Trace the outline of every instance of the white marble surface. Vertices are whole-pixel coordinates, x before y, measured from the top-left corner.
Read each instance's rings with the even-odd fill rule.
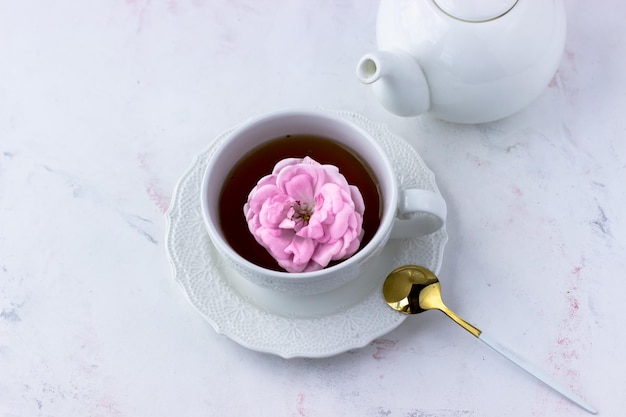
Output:
[[[177,180],[215,136],[252,115],[289,106],[321,106],[354,111],[385,124],[416,147],[432,170],[449,205],[448,243],[441,272],[445,301],[457,312],[582,394],[606,417],[625,414],[626,370],[622,295],[626,290],[626,186],[626,44],[622,41],[626,7],[618,0],[595,3],[567,0],[568,38],[560,70],[543,95],[524,111],[505,120],[478,126],[453,125],[425,116],[406,120],[387,114],[353,75],[358,58],[374,46],[376,1],[226,1],[182,0],[0,1],[0,417],[31,416],[369,416],[471,417],[496,416],[578,416],[587,414],[518,370],[436,312],[408,318],[399,328],[363,348],[326,359],[285,359],[248,350],[217,333],[195,312],[173,280],[164,249],[165,213]]]

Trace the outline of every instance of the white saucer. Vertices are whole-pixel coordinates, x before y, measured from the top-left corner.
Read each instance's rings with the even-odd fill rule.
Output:
[[[208,161],[217,146],[231,131],[222,134],[200,155],[178,183],[167,212],[166,249],[176,279],[192,304],[217,331],[248,348],[285,357],[326,357],[364,346],[400,325],[406,317],[387,306],[381,294],[382,284],[388,272],[398,266],[411,263],[423,265],[438,274],[447,237],[445,227],[433,234],[419,238],[391,241],[384,250],[376,266],[369,275],[330,293],[303,297],[291,297],[256,286],[238,275],[221,260],[206,233],[200,207],[200,190],[203,174]],[[354,113],[337,112],[358,125],[377,139],[393,161],[400,186],[414,186],[438,192],[433,173],[426,166],[414,148],[383,126]]]

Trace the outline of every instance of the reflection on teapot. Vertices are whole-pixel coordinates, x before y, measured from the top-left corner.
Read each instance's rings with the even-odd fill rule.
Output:
[[[392,113],[402,116],[414,116],[428,112],[441,119],[462,123],[479,123],[493,121],[510,115],[522,109],[540,95],[552,78],[560,62],[565,43],[566,19],[562,0],[381,0],[377,18],[377,41],[379,50],[363,56],[357,66],[357,76],[361,82],[370,85],[381,104]]]

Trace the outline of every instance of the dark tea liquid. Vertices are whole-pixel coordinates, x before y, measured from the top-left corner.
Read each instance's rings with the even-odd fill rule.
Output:
[[[365,205],[363,220],[364,235],[360,247],[364,247],[373,237],[380,224],[381,204],[377,182],[371,170],[350,150],[326,138],[308,135],[289,135],[265,143],[244,156],[230,172],[222,189],[219,204],[220,224],[226,240],[237,253],[251,262],[262,267],[279,271],[283,270],[269,253],[255,239],[249,229],[243,212],[243,208],[250,192],[261,178],[271,173],[276,163],[285,158],[303,158],[307,155],[322,164],[331,164],[338,167],[340,173],[344,175],[350,185],[354,185],[358,187],[363,197]]]

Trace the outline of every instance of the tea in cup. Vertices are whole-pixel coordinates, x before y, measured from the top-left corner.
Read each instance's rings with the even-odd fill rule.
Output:
[[[366,272],[390,238],[415,237],[435,232],[446,223],[446,203],[438,193],[415,188],[399,189],[391,163],[382,148],[366,131],[338,115],[321,110],[294,110],[277,112],[251,119],[229,134],[210,157],[202,182],[201,201],[202,213],[209,236],[221,256],[243,277],[257,285],[281,292],[295,295],[318,294],[336,289]],[[299,173],[311,170],[333,178],[330,188],[343,187],[343,195],[348,201],[335,203],[332,196],[317,196],[315,201],[304,202],[296,195],[307,195],[306,181],[300,186],[278,184],[295,196],[271,196],[280,202],[278,212],[268,214],[265,207],[254,213],[255,192],[267,193],[262,186],[268,181],[281,181],[290,169]],[[325,226],[305,233],[296,233],[316,216],[323,205],[332,209],[325,215]],[[275,230],[258,230],[258,217],[284,216],[276,222],[281,225]],[[313,260],[297,261],[312,245],[318,245]],[[344,207],[344,202],[354,208],[353,212],[334,212],[336,206]],[[273,237],[278,234],[294,240],[274,244]],[[348,255],[341,258],[328,251],[335,248]],[[341,234],[339,244],[328,236]],[[313,236],[315,242],[309,242],[301,236]],[[351,238],[358,234],[358,242]]]

